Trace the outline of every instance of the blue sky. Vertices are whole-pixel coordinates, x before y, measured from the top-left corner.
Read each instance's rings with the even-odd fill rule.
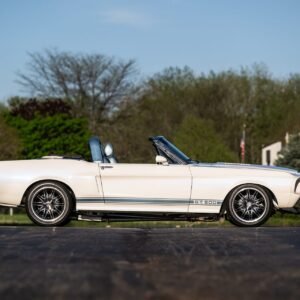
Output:
[[[17,71],[24,71],[28,60],[28,52],[41,51],[46,48],[85,53],[101,53],[127,59],[131,58],[136,59],[142,76],[146,77],[169,66],[190,66],[196,73],[225,70],[231,68],[238,70],[242,66],[250,66],[254,63],[265,63],[274,77],[285,78],[291,73],[300,73],[300,0],[294,0],[172,0],[127,0],[96,0],[0,0],[0,97],[2,101],[11,96],[21,94],[20,87],[15,83]]]

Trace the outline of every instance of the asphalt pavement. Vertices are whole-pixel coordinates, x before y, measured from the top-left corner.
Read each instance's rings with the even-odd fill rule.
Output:
[[[286,299],[300,299],[300,228],[225,228],[127,229],[97,228],[44,228],[36,227],[0,227],[0,299],[31,299],[136,299]]]

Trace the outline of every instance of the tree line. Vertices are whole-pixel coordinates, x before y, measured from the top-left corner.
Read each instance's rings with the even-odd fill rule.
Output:
[[[104,141],[113,143],[118,159],[122,162],[153,162],[155,156],[147,137],[155,135],[163,135],[172,141],[189,156],[197,160],[210,162],[221,161],[240,162],[240,143],[243,125],[246,131],[246,163],[261,163],[261,147],[284,138],[286,132],[293,133],[300,132],[300,74],[292,74],[284,79],[274,78],[264,65],[256,65],[236,71],[231,70],[198,74],[188,67],[182,68],[170,67],[146,79],[140,78],[135,62],[131,60],[126,61],[98,54],[76,54],[48,49],[44,52],[30,54],[27,70],[18,74],[18,82],[32,97],[28,98],[14,97],[1,107],[0,125],[1,131],[0,146],[1,150],[0,159],[36,158],[49,154],[80,154],[88,159],[87,140],[90,135],[99,135]]]

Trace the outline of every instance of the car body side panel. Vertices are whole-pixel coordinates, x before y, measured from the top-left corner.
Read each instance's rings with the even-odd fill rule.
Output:
[[[231,190],[240,185],[245,184],[258,184],[267,188],[273,192],[278,202],[278,207],[288,207],[293,205],[299,195],[294,194],[292,188],[295,181],[295,177],[287,173],[266,170],[252,169],[237,169],[239,168],[218,167],[195,165],[190,167],[193,179],[193,184],[191,199],[191,203],[189,208],[189,212],[205,212],[218,213],[225,198]],[[208,201],[199,201],[203,199]]]
[[[187,212],[190,199],[192,181],[189,167],[186,165],[168,165],[146,164],[99,164],[105,202],[100,208],[102,210],[126,211],[169,212]],[[95,203],[92,207],[96,208]]]
[[[99,198],[103,197],[101,185],[99,186],[100,181],[98,165],[95,163],[91,163],[83,161],[60,159],[41,159],[39,160],[10,161],[0,162],[0,205],[7,205],[16,206],[20,205],[23,196],[28,187],[36,182],[44,180],[55,180],[64,183],[70,187],[74,193],[76,197],[95,197]]]

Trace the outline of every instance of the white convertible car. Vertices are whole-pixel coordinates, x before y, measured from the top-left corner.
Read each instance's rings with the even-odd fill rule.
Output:
[[[31,220],[37,224],[45,226],[56,226],[65,224],[72,218],[88,220],[126,219],[153,220],[191,220],[216,219],[224,216],[234,224],[241,226],[260,226],[277,210],[297,211],[300,197],[300,173],[291,169],[251,165],[216,163],[209,164],[193,161],[162,136],[150,138],[156,152],[156,164],[135,164],[117,163],[111,145],[102,146],[99,138],[94,137],[89,140],[92,162],[85,161],[79,157],[47,156],[34,160],[6,161],[0,162],[0,206],[24,207]]]

